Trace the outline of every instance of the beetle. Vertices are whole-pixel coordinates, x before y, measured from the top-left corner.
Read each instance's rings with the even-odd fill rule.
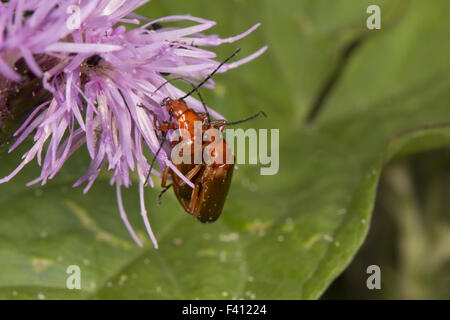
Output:
[[[221,134],[226,126],[241,123],[253,119],[261,114],[267,116],[261,111],[254,115],[245,119],[233,122],[228,122],[224,120],[218,120],[212,121],[198,89],[218,71],[220,67],[235,55],[238,50],[225,60],[207,77],[184,96],[178,99],[164,98],[161,104],[170,115],[169,122],[160,126],[156,126],[156,115],[154,115],[155,126],[163,133],[163,141],[151,164],[147,179],[153,167],[154,161],[163,146],[167,134],[170,129],[183,129],[189,133],[188,137],[181,135],[180,140],[172,142],[172,147],[180,143],[188,146],[182,150],[190,150],[188,156],[191,162],[174,165],[194,185],[193,189],[167,165],[164,171],[161,183],[163,190],[158,197],[159,201],[166,190],[172,187],[179,202],[187,213],[193,216],[203,223],[215,222],[221,214],[231,183],[234,167],[234,155],[221,135],[218,141],[202,141],[202,154],[207,149],[211,158],[209,162],[194,163],[194,123],[199,120],[202,124],[202,140],[208,140],[207,134],[210,129],[217,129]],[[184,99],[193,93],[197,92],[203,105],[205,112],[201,113],[189,108]],[[167,184],[169,174],[173,180],[172,184]]]
[[[188,138],[184,137],[178,142],[174,142],[174,144],[183,143],[189,147],[182,149],[191,151],[188,157],[192,160],[188,163],[181,163],[176,165],[177,169],[188,179],[195,185],[193,189],[188,185],[167,165],[162,178],[161,187],[166,189],[173,185],[175,195],[185,211],[204,223],[216,221],[221,213],[226,199],[231,182],[234,166],[234,156],[224,140],[207,142],[202,142],[202,152],[209,146],[212,147],[209,151],[213,158],[209,165],[203,161],[197,164],[194,163],[194,121],[200,121],[204,124],[202,127],[202,136],[210,129],[215,128],[208,120],[206,115],[199,113],[188,107],[184,101],[179,99],[175,100],[169,99],[165,101],[165,106],[168,112],[172,114],[175,124],[174,128],[187,130],[190,134]],[[170,173],[173,183],[168,186],[166,181]],[[231,163],[226,163],[226,158],[232,157]],[[160,130],[169,130],[169,127],[166,126]],[[224,126],[222,124],[219,130],[223,130]]]

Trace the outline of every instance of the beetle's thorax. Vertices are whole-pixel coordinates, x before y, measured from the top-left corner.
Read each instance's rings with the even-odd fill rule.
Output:
[[[179,100],[167,100],[165,106],[168,112],[171,113],[177,125],[178,129],[183,129],[188,131],[193,138],[194,135],[194,124],[197,120],[203,124],[204,118],[200,116],[197,112],[187,106],[183,100],[177,99]]]

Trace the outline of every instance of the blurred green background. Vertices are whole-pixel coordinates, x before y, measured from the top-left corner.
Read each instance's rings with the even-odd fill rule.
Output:
[[[449,1],[366,0],[262,0],[196,1],[154,0],[137,11],[151,18],[186,13],[217,21],[217,26],[209,32],[227,37],[241,32],[257,22],[263,25],[250,36],[237,43],[214,49],[221,60],[240,46],[242,57],[268,44],[269,49],[262,57],[240,68],[216,77],[216,90],[202,90],[206,102],[229,119],[241,119],[262,109],[269,115],[241,127],[280,128],[280,172],[273,176],[260,176],[258,166],[241,165],[235,173],[226,205],[218,222],[204,226],[187,215],[170,192],[159,207],[155,201],[160,188],[147,191],[147,205],[152,226],[161,248],[155,251],[147,239],[140,219],[137,186],[124,191],[124,202],[132,223],[145,243],[144,249],[135,247],[119,217],[114,190],[108,184],[108,173],[104,171],[87,196],[70,186],[88,167],[86,153],[75,156],[55,180],[42,187],[25,188],[24,184],[39,174],[39,169],[33,163],[11,182],[0,187],[0,298],[52,299],[56,298],[127,299],[217,299],[418,298],[450,298],[449,150],[450,140],[450,41]],[[74,263],[82,269],[82,290],[66,290],[66,268]],[[25,147],[11,155],[6,154],[7,145],[0,148],[1,174],[5,175],[15,166]],[[381,30],[366,29],[367,7],[375,3],[381,7]],[[381,267],[381,290],[368,290],[366,267],[375,264]]]

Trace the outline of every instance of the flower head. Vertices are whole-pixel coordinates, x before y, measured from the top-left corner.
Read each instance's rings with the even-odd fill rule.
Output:
[[[73,186],[79,186],[85,182],[84,193],[90,189],[102,168],[106,166],[111,173],[111,185],[115,184],[120,214],[131,235],[137,243],[142,245],[129,222],[122,204],[121,187],[131,186],[130,172],[138,174],[141,212],[147,231],[156,248],[157,244],[148,220],[143,191],[150,165],[145,150],[155,155],[160,146],[157,129],[154,125],[154,118],[169,120],[169,114],[159,105],[165,97],[181,98],[185,93],[167,81],[167,75],[193,83],[200,82],[219,65],[215,53],[203,48],[236,41],[246,36],[257,28],[259,23],[240,35],[224,39],[202,33],[214,26],[215,22],[186,15],[179,15],[150,20],[132,13],[134,9],[146,1],[137,0],[119,1],[94,0],[86,1],[66,1],[12,0],[0,4],[0,84],[5,84],[0,99],[0,104],[9,99],[8,84],[26,86],[30,79],[38,79],[40,86],[49,96],[34,107],[15,134],[16,140],[9,150],[11,152],[30,135],[34,135],[34,144],[23,156],[23,160],[11,174],[1,179],[0,184],[9,181],[28,163],[35,158],[42,168],[40,176],[28,184],[45,183],[56,175],[70,156],[82,147],[86,147],[90,157],[90,168]],[[256,58],[265,51],[265,47],[241,60],[223,65],[217,72],[224,72]],[[160,169],[171,165],[166,152],[162,149],[157,158]],[[191,108],[202,111],[204,106],[190,95],[185,101]],[[171,27],[170,23],[177,21],[190,21],[192,26],[181,28]],[[23,65],[31,76],[25,77],[25,72],[19,72],[19,65]],[[127,30],[122,23],[136,24],[135,29]],[[213,117],[222,118],[220,114],[208,108]],[[204,86],[214,88],[214,81],[210,79]],[[158,171],[152,170],[153,175],[161,176]],[[149,184],[154,185],[150,177]]]

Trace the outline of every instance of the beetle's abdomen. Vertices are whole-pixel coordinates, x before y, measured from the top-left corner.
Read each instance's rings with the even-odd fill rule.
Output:
[[[174,191],[176,196],[187,212],[189,212],[189,204],[191,200],[192,190],[192,189],[189,185],[185,184],[183,186],[179,186],[183,181],[179,176],[174,173],[173,173],[172,177],[177,187],[174,187]],[[195,164],[183,164],[183,163],[177,166],[177,167],[183,175],[186,175],[190,170],[194,168]]]
[[[224,165],[220,167],[207,166],[201,180],[201,188],[197,206],[192,214],[200,221],[204,223],[208,223],[213,222],[218,219],[222,211],[231,182],[234,167],[229,165]]]

